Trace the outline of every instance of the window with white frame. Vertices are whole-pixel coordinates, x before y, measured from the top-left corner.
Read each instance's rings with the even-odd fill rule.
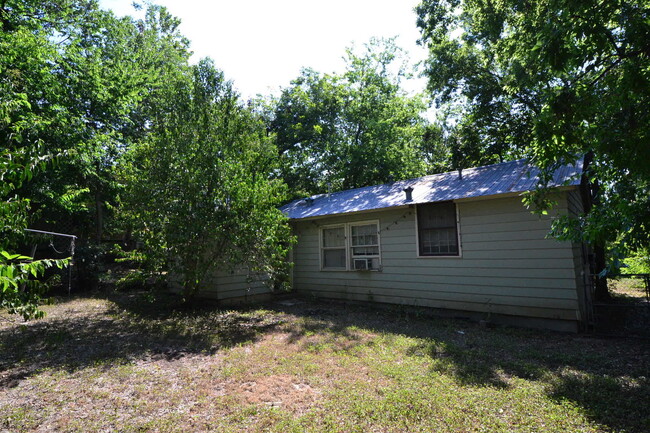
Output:
[[[379,230],[377,223],[364,223],[362,224],[351,224],[350,229],[351,267],[354,270],[368,270],[379,269]]]
[[[377,221],[370,222],[359,222],[342,224],[334,226],[326,226],[321,228],[321,269],[326,270],[379,270],[380,262],[379,225]]]
[[[321,233],[322,269],[347,269],[346,244],[345,225],[341,225],[339,226],[322,228]]]
[[[419,256],[459,256],[458,233],[456,209],[455,203],[451,202],[440,202],[436,203],[421,204],[417,205],[418,245],[418,252]]]

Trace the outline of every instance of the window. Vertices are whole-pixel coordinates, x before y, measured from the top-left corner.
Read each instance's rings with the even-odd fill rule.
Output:
[[[373,222],[358,222],[325,227],[321,228],[321,269],[326,270],[380,270],[379,224],[374,220]]]
[[[355,225],[350,225],[351,241],[351,250],[352,264],[351,268],[355,270],[368,270],[379,269],[379,244],[378,227],[376,223],[371,224]]]
[[[453,202],[441,202],[439,203],[430,203],[417,206],[418,248],[419,256],[458,256],[459,252],[456,207]]]
[[[322,229],[322,269],[346,269],[346,246],[345,225],[340,226],[325,228]]]

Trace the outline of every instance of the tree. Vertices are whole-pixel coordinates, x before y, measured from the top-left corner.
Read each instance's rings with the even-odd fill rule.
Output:
[[[37,221],[57,227],[70,221],[75,233],[101,239],[106,204],[116,204],[120,186],[114,175],[119,158],[132,141],[146,135],[158,91],[164,83],[181,72],[189,57],[188,42],[177,30],[179,21],[160,7],[150,5],[143,20],[117,19],[112,13],[100,10],[94,0],[30,1],[5,0],[0,6],[0,141],[3,147],[0,157],[0,177],[3,183],[0,189],[0,244],[1,305],[15,312],[21,312],[25,317],[40,315],[36,307],[44,286],[28,278],[41,276],[45,267],[64,262],[36,261],[7,251],[15,251],[29,222]],[[58,164],[41,167],[41,162],[55,157]]]
[[[161,7],[149,6],[144,19],[116,18],[112,13],[97,9],[96,3],[79,0],[62,3],[58,6],[37,2],[23,2],[20,9],[11,1],[6,2],[6,16],[17,22],[11,26],[16,30],[8,36],[8,50],[11,55],[3,57],[4,66],[13,71],[14,85],[27,90],[23,94],[29,106],[25,111],[43,120],[43,128],[31,128],[33,135],[24,141],[28,145],[39,141],[47,153],[65,155],[57,166],[41,173],[23,187],[22,194],[31,198],[41,223],[57,226],[62,221],[69,221],[78,235],[101,241],[106,210],[115,206],[120,187],[114,176],[116,162],[132,141],[146,134],[148,118],[161,83],[178,73],[187,63],[189,56],[189,43],[178,31],[179,21]],[[28,45],[23,50],[16,35],[27,35],[29,40],[38,38],[38,49]],[[31,27],[27,28],[25,17],[36,17]]]
[[[277,151],[266,135],[263,122],[241,103],[230,85],[208,59],[188,69],[186,76],[167,83],[150,126],[150,133],[127,154],[129,160],[124,177],[128,188],[125,202],[138,235],[145,241],[148,252],[158,260],[159,269],[166,269],[181,277],[185,296],[190,298],[204,283],[213,269],[232,270],[241,266],[270,277],[270,282],[279,281],[286,272],[285,254],[290,240],[288,224],[277,206],[283,199],[287,188],[281,181],[271,179],[277,160]]]
[[[22,182],[31,178],[33,171],[45,164],[45,157],[35,157],[26,153],[25,149],[15,150],[8,148],[0,151],[0,308],[5,309],[11,314],[20,314],[25,320],[41,317],[45,314],[38,307],[47,286],[37,279],[43,276],[46,269],[55,266],[61,268],[67,264],[69,260],[34,260],[30,257],[8,252],[15,244],[15,239],[20,239],[27,224],[27,213],[30,201],[17,195],[16,190]],[[16,108],[8,104],[1,104],[0,113],[5,115],[10,115],[12,110]]]
[[[597,251],[608,245],[616,250],[634,250],[647,246],[650,239],[650,166],[644,162],[650,157],[650,115],[647,109],[650,103],[650,32],[647,0],[597,2],[593,1],[547,0],[532,2],[506,0],[501,2],[425,0],[416,8],[423,41],[430,51],[426,74],[429,78],[429,90],[435,94],[439,103],[454,101],[463,108],[463,118],[470,120],[488,153],[500,153],[494,147],[525,154],[543,170],[541,188],[530,201],[547,207],[543,187],[559,164],[587,154],[586,178],[593,181],[587,195],[585,214],[575,221],[563,220],[554,229],[561,237],[590,242]],[[598,297],[607,298],[606,286],[599,284]],[[601,259],[596,272],[604,271],[605,262]]]
[[[364,54],[358,55],[349,49],[346,54],[347,70],[343,75],[321,74],[308,68],[274,101],[270,130],[275,134],[282,161],[282,173],[291,190],[300,195],[359,187],[422,175],[427,171],[426,160],[438,137],[422,116],[427,107],[422,97],[408,95],[400,87],[401,80],[408,76],[406,66],[402,61],[402,53],[392,40],[374,40],[365,46]],[[423,140],[427,132],[429,141]]]
[[[58,87],[56,81],[52,76],[50,67],[59,57],[59,51],[50,37],[49,29],[57,22],[66,22],[74,12],[80,12],[69,3],[59,4],[44,2],[37,6],[34,2],[17,2],[5,1],[0,8],[0,71],[0,141],[3,147],[0,151],[0,307],[21,315],[26,319],[43,316],[43,312],[37,308],[46,286],[38,281],[47,267],[64,265],[66,260],[33,260],[29,257],[9,252],[15,250],[28,223],[30,200],[21,193],[20,188],[33,177],[35,170],[44,168],[45,162],[54,156],[45,150],[46,144],[43,136],[56,120],[56,115],[41,108],[49,91]]]

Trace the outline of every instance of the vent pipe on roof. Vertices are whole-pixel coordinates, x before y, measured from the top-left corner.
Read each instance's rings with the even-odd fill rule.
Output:
[[[458,170],[458,179],[461,180],[462,180],[463,176],[462,175],[462,170],[464,169],[460,168]]]
[[[406,201],[412,201],[412,194],[413,188],[410,186],[402,190],[405,192],[406,196]]]

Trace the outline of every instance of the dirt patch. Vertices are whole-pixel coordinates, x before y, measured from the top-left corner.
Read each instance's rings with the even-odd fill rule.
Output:
[[[270,375],[272,376],[261,377],[242,383],[230,383],[216,388],[216,395],[230,395],[237,396],[246,403],[271,407],[278,408],[294,413],[302,413],[312,407],[319,397],[321,393],[309,384],[302,381],[298,378],[290,375]]]
[[[467,322],[437,319],[407,308],[379,309],[333,302],[307,302],[273,305],[266,308],[231,310],[179,308],[135,294],[107,299],[73,299],[47,307],[49,315],[41,321],[0,325],[0,432],[66,431],[71,432],[134,431],[186,432],[195,431],[436,431],[444,420],[448,431],[477,431],[486,425],[492,431],[512,431],[511,425],[524,425],[538,431],[612,431],[647,432],[648,362],[647,341],[638,339],[607,339],[502,328],[482,328]]]

